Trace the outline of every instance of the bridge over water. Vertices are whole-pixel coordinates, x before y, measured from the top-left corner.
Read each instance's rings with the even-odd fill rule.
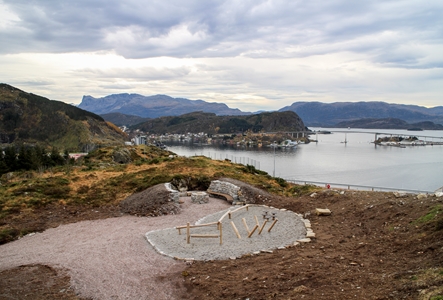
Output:
[[[319,131],[295,131],[281,132],[290,135],[294,138],[299,138],[311,135],[323,134],[332,133],[341,133],[345,134],[345,142],[346,140],[346,135],[355,133],[364,134],[370,134],[374,135],[374,141],[378,141],[377,140],[379,136],[404,137],[416,137],[421,140],[424,140],[425,144],[443,145],[443,137],[439,136],[420,135],[416,134],[420,131],[410,131],[410,133],[399,133],[376,131],[367,131],[345,130],[323,130]],[[277,133],[275,132],[268,132],[271,133]],[[316,140],[318,141],[318,137]]]

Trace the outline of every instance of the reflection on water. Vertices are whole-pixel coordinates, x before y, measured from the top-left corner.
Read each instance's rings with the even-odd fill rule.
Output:
[[[255,148],[224,145],[208,145],[174,142],[165,142],[170,151],[186,156],[203,155],[216,159],[229,159],[237,163],[250,164],[273,175],[275,169],[275,176],[294,180],[324,182],[414,190],[433,191],[443,186],[443,146],[409,146],[405,148],[386,146],[376,146],[372,143],[375,130],[358,130],[372,133],[356,133],[352,131],[322,135],[317,135],[318,143],[300,144],[295,148],[276,149],[269,147]],[[443,131],[433,131],[411,132],[396,130],[388,130],[394,134],[421,135],[443,137]],[[346,139],[347,143],[343,143]]]

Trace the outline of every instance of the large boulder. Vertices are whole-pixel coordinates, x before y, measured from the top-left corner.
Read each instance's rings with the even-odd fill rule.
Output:
[[[118,163],[122,164],[126,164],[131,162],[131,153],[129,149],[127,148],[119,148],[115,150],[113,154],[113,160]]]

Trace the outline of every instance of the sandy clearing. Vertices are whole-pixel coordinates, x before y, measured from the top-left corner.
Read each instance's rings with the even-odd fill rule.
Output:
[[[211,198],[208,204],[192,204],[189,198],[181,198],[185,201],[181,206],[183,211],[179,214],[152,218],[128,216],[91,221],[85,221],[61,226],[28,236],[17,241],[0,246],[0,271],[28,264],[43,264],[67,271],[73,288],[80,296],[96,299],[152,299],[153,295],[157,299],[176,299],[176,295],[182,291],[181,276],[177,276],[175,281],[161,279],[172,274],[177,274],[186,267],[184,263],[159,254],[153,248],[147,241],[144,236],[146,232],[185,224],[189,222],[194,223],[205,216],[230,207],[227,201]]]

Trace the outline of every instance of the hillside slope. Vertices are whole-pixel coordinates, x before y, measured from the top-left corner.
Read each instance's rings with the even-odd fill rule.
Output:
[[[145,118],[133,115],[129,115],[120,113],[107,113],[109,114],[104,114],[100,115],[102,118],[118,126],[130,126],[138,124],[146,121],[150,118]]]
[[[150,120],[132,127],[132,128],[152,133],[170,133],[205,132],[211,134],[236,133],[250,131],[255,132],[302,131],[306,130],[302,119],[295,112],[268,112],[259,114],[244,116],[217,116],[213,113],[195,112],[178,116],[163,117]]]
[[[105,122],[102,117],[63,102],[51,100],[34,94],[28,93],[6,84],[0,84],[0,143],[6,144],[15,143],[38,143],[58,147],[59,149],[71,151],[83,151],[87,149],[91,149],[99,145],[123,144],[124,140],[124,134],[116,127],[113,124]]]

